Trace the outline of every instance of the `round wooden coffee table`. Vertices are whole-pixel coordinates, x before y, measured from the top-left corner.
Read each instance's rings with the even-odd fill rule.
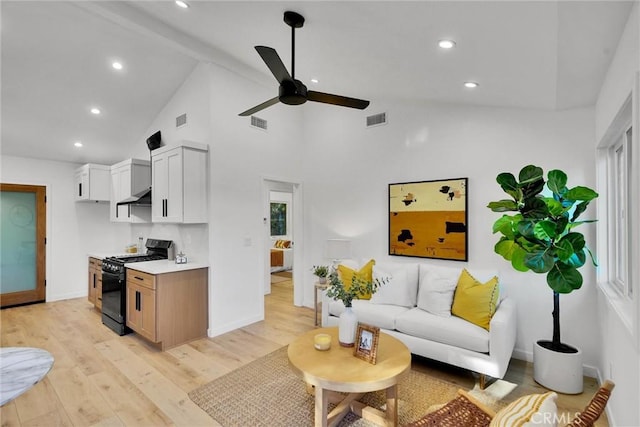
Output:
[[[411,353],[402,342],[387,334],[380,332],[377,360],[375,365],[354,356],[354,349],[341,347],[338,342],[338,332],[337,327],[312,330],[300,336],[289,345],[288,350],[289,363],[308,385],[315,387],[315,426],[328,426],[337,425],[344,416],[350,411],[361,417],[385,426],[397,426],[398,421],[397,394],[397,384],[400,377],[410,370],[411,363]],[[356,401],[365,393],[378,390],[386,390],[386,413]],[[332,345],[329,351],[319,351],[314,348],[314,336],[319,333],[326,333],[332,335]],[[338,404],[331,413],[328,413],[328,402]],[[349,393],[346,397],[336,391]]]

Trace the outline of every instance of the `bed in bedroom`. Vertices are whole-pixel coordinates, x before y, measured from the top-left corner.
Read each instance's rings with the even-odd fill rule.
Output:
[[[291,241],[287,240],[276,240],[274,243],[274,247],[271,248],[271,252],[270,256],[271,260],[271,272],[291,270],[293,266],[293,250],[291,247]]]

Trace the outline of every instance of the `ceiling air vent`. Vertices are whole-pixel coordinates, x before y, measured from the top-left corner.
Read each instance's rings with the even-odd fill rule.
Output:
[[[176,117],[176,128],[178,128],[187,124],[187,117],[186,113]]]
[[[251,116],[251,126],[257,128],[264,130],[267,130],[267,120],[254,116]]]
[[[376,126],[383,125],[387,123],[386,113],[380,113],[375,115],[367,116],[366,119],[366,127],[371,127]]]

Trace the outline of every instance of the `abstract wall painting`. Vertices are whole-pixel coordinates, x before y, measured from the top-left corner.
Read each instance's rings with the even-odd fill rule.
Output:
[[[468,235],[467,190],[468,178],[451,179],[389,184],[389,255],[468,261]]]

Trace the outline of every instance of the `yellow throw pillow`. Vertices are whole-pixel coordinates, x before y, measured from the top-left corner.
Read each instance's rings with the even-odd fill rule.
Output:
[[[496,310],[499,296],[499,289],[498,278],[494,276],[491,280],[483,284],[476,279],[465,269],[463,269],[456,288],[451,309],[451,313],[483,328],[489,330],[490,321]]]
[[[490,427],[513,427],[544,426],[555,427],[558,421],[556,400],[558,395],[554,392],[548,392],[543,394],[526,395],[516,400],[498,412],[491,421]]]
[[[354,276],[359,277],[362,281],[372,282],[373,278],[373,265],[375,264],[375,260],[371,259],[370,261],[365,264],[357,271],[342,264],[339,264],[337,268],[339,276],[344,285],[345,290],[349,290],[351,286]],[[358,299],[363,299],[368,300],[371,298],[371,294],[364,294],[362,295],[358,295]]]

